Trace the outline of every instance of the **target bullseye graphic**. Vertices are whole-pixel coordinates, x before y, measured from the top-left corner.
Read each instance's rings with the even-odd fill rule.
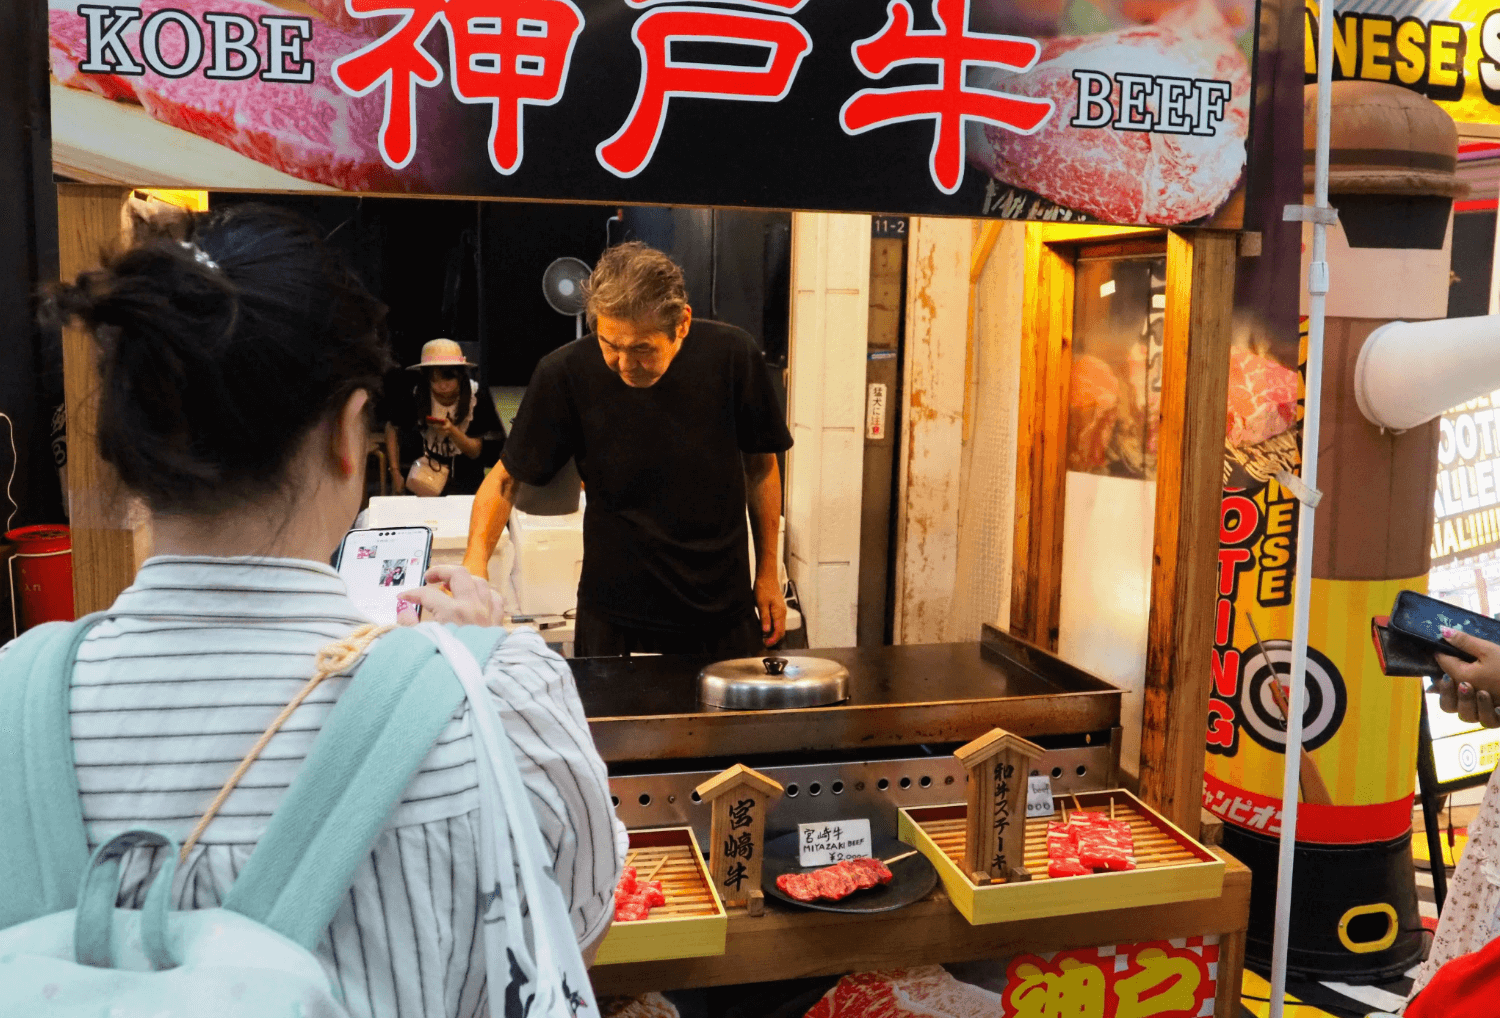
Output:
[[[1262,746],[1274,752],[1284,752],[1286,741],[1285,724],[1269,683],[1279,681],[1285,686],[1291,671],[1292,650],[1290,640],[1265,640],[1265,655],[1254,645],[1242,652],[1239,701],[1242,730]],[[1308,653],[1303,745],[1309,752],[1327,743],[1340,729],[1347,707],[1347,692],[1341,674],[1330,659],[1309,646]]]

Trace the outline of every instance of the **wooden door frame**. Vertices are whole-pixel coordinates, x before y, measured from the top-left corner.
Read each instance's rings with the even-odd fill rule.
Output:
[[[68,449],[67,475],[75,610],[78,617],[108,608],[131,582],[150,550],[150,528],[111,468],[99,455],[95,425],[99,380],[94,342],[86,330],[75,323],[62,330]],[[125,187],[58,182],[59,278],[70,281],[82,272],[98,267],[101,253],[120,239],[124,225],[124,212],[132,190]]]
[[[1196,830],[1201,804],[1204,757],[1204,728],[1211,686],[1214,570],[1217,560],[1223,445],[1237,237],[1233,232],[1205,230],[1166,231],[1167,311],[1164,323],[1161,410],[1140,772],[1141,797],[1185,830]],[[1080,244],[1151,237],[1153,232],[1125,228],[1031,224],[1028,229],[1017,448],[1016,508],[1013,553],[1011,632],[1052,652],[1058,647],[1069,391],[1072,356],[1074,258]]]

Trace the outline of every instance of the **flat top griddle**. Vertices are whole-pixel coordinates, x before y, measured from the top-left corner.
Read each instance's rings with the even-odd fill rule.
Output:
[[[901,646],[869,649],[839,649],[798,651],[796,656],[824,658],[843,664],[849,671],[849,698],[843,705],[857,707],[1047,695],[1087,691],[1074,684],[1029,672],[1004,668],[1001,661],[987,657],[981,643]],[[714,658],[690,656],[573,659],[570,663],[589,718],[693,714],[707,711],[698,701],[698,675],[702,668],[715,662]],[[1095,678],[1098,690],[1113,689]]]
[[[797,652],[800,656],[824,657],[842,663],[849,671],[849,700],[823,707],[746,712],[716,710],[698,702],[698,673],[713,659],[690,656],[573,659],[570,663],[596,744],[607,762],[694,758],[968,741],[999,725],[1024,736],[1088,732],[1111,728],[1119,723],[1121,691],[1116,686],[986,625],[980,642]]]

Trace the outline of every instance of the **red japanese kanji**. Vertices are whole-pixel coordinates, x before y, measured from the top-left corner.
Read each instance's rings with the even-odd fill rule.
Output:
[[[1040,55],[1040,45],[1032,39],[968,32],[968,0],[932,0],[938,30],[913,30],[913,11],[905,0],[895,0],[888,7],[888,22],[880,32],[853,45],[855,63],[867,77],[878,78],[897,65],[934,62],[939,68],[937,85],[862,90],[845,102],[840,116],[844,130],[852,135],[897,123],[920,119],[936,119],[935,139],[929,163],[935,184],[945,193],[953,194],[961,183],[965,158],[964,121],[979,120],[1025,135],[1039,129],[1053,113],[1053,102],[964,87],[965,64],[992,64],[1017,73],[1031,69]]]
[[[447,26],[453,89],[460,101],[493,106],[489,159],[498,173],[511,174],[520,166],[524,150],[523,106],[554,104],[562,95],[573,47],[584,21],[572,0],[405,0],[418,6],[402,8],[406,18],[377,42],[335,63],[334,74],[342,88],[361,96],[384,81],[387,99],[381,135],[381,155],[393,168],[405,167],[415,152],[415,85],[435,86],[441,79],[441,68],[419,44],[439,19]],[[391,13],[390,0],[348,0],[355,14]]]
[[[449,0],[446,20],[449,27],[455,92],[464,103],[491,103],[493,110],[489,154],[494,168],[502,174],[514,173],[523,156],[523,106],[553,104],[561,98],[574,45],[584,19],[572,0]]]
[[[416,122],[415,101],[416,85],[433,86],[442,80],[442,68],[418,45],[441,15],[444,0],[406,0],[416,5],[402,9],[403,20],[394,28],[372,44],[335,62],[333,66],[333,77],[343,89],[355,96],[362,96],[383,83],[386,91],[385,111],[380,136],[380,151],[386,163],[397,170],[408,166],[415,153]],[[386,5],[389,0],[347,0],[352,13],[362,17],[392,12]]]
[[[813,45],[807,31],[793,19],[783,16],[689,7],[654,9],[638,19],[631,34],[643,58],[638,97],[624,126],[595,150],[599,162],[612,173],[627,178],[637,175],[650,162],[664,127],[670,97],[690,97],[775,102],[787,96],[801,62]],[[673,60],[669,49],[674,43],[695,41],[740,44],[761,49],[772,47],[770,59],[761,68]],[[797,10],[806,0],[766,1],[757,5]],[[638,0],[635,6],[643,6],[660,0]]]

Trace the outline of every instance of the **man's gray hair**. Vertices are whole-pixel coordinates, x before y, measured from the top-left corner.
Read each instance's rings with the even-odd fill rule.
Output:
[[[665,254],[640,242],[628,242],[605,250],[584,287],[587,317],[593,326],[600,315],[628,322],[653,326],[672,336],[688,304],[686,288],[681,268]]]

